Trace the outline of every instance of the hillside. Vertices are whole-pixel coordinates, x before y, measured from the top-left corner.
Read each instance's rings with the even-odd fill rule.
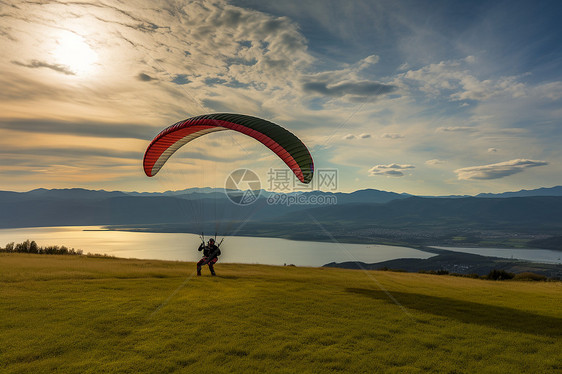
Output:
[[[562,290],[557,282],[500,282],[416,274],[319,268],[278,267],[219,263],[216,267],[219,277],[193,277],[194,263],[42,255],[0,254],[0,286],[3,296],[0,300],[0,337],[2,357],[0,369],[3,373],[28,372],[177,372],[247,373],[390,372],[468,372],[558,372],[562,367]]]
[[[495,269],[505,271],[509,273],[518,274],[527,272],[531,273],[540,274],[551,278],[562,279],[562,265],[558,264],[551,264],[535,263],[527,261],[500,258],[457,252],[441,251],[437,250],[438,255],[426,259],[406,258],[397,259],[374,263],[349,262],[337,263],[333,262],[325,265],[327,267],[335,267],[349,269],[363,269],[372,270],[389,269],[412,272],[429,271],[446,271],[450,273],[485,276]]]

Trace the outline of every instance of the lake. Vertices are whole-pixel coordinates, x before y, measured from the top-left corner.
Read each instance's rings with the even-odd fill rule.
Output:
[[[196,250],[200,243],[199,235],[183,233],[153,233],[118,231],[107,231],[95,226],[48,227],[7,229],[0,229],[0,246],[4,247],[9,242],[22,242],[28,239],[37,241],[38,246],[61,245],[92,253],[106,254],[124,258],[154,259],[188,261],[198,261],[202,254]],[[370,263],[400,258],[428,258],[434,256],[434,254],[410,248],[392,246],[300,241],[273,238],[253,237],[234,237],[226,237],[221,247],[222,254],[220,258],[220,262],[266,264],[275,265],[294,264],[298,266],[320,266],[332,262],[360,261]]]
[[[106,254],[124,258],[154,259],[186,261],[198,261],[202,255],[197,250],[200,240],[198,235],[183,233],[153,233],[118,231],[108,231],[96,226],[66,226],[8,229],[0,229],[0,246],[4,247],[9,242],[22,242],[28,239],[36,241],[39,246],[62,245],[92,253]],[[394,246],[302,241],[257,237],[234,237],[226,237],[221,247],[222,253],[220,262],[265,264],[276,265],[291,264],[316,267],[332,262],[358,261],[372,263],[401,258],[429,258],[435,254],[410,248]],[[511,258],[546,263],[561,263],[562,252],[550,250],[531,249],[466,248],[450,247],[435,247],[453,251],[506,258]]]

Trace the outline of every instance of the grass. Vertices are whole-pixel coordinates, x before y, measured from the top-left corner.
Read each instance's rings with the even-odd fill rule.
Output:
[[[508,372],[550,373],[562,371],[562,284],[558,282],[497,282],[474,279],[403,273],[233,264],[216,264],[218,277],[210,277],[206,268],[202,277],[193,277],[194,263],[17,254],[0,254],[0,371],[8,373],[74,372],[87,373],[113,372],[294,373],[354,372],[362,373],[383,372],[503,373]]]

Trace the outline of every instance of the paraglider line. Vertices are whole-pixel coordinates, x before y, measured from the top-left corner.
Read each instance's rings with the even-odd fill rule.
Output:
[[[346,248],[318,221],[309,213],[308,214],[309,216],[316,225],[320,227],[323,232],[348,255],[367,276],[369,278],[386,294],[388,298],[398,306],[406,315],[412,319],[415,319],[410,312],[389,292],[358,260],[352,255],[350,251]]]
[[[340,129],[344,127],[362,108],[365,105],[366,101],[363,101],[343,122],[339,124],[329,137],[325,140],[323,144],[319,146],[323,147],[327,146],[335,135],[340,131]]]
[[[173,291],[167,299],[163,302],[149,315],[149,319],[151,318],[164,307],[168,304],[173,297],[183,288],[184,288],[187,283],[195,276],[196,272],[194,271],[188,276],[182,284]]]

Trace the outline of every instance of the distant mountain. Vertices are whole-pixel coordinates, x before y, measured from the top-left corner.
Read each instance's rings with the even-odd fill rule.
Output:
[[[192,223],[197,225],[206,222],[221,222],[226,225],[229,221],[269,220],[277,216],[308,208],[303,205],[269,205],[264,196],[251,205],[235,205],[223,195],[219,198],[214,198],[212,194],[202,194],[196,199],[184,198],[188,195],[174,196],[132,196],[124,195],[103,197],[98,194],[98,198],[85,198],[78,196],[63,198],[53,197],[53,194],[39,195],[24,193],[0,192],[0,228],[76,225],[128,225],[175,223]]]
[[[281,192],[261,190],[259,195],[266,197],[272,194],[279,194],[291,196],[298,195],[310,196],[312,195],[335,196],[338,203],[384,203],[396,199],[400,199],[408,197],[412,195],[389,192],[372,189],[365,189],[347,193],[337,192],[313,191]],[[173,196],[187,199],[206,198],[211,196],[214,198],[226,198],[225,189],[221,188],[190,188],[184,190],[160,192],[126,192],[127,195],[134,196]]]
[[[19,201],[40,200],[54,199],[59,200],[61,199],[66,200],[80,199],[89,200],[96,200],[128,195],[126,193],[118,191],[90,190],[80,188],[62,189],[48,189],[40,188],[25,192],[0,191],[0,204]]]
[[[372,189],[365,189],[363,190],[359,190],[348,194],[344,193],[337,193],[335,194],[338,199],[338,204],[357,203],[385,203],[389,202],[393,200],[402,199],[412,196],[407,194],[400,194],[392,192],[389,192]]]
[[[225,188],[215,188],[205,187],[203,188],[190,188],[182,190],[159,192],[141,192],[131,191],[127,192],[119,191],[91,190],[80,188],[56,189],[48,189],[40,188],[25,192],[0,191],[0,202],[12,199],[17,200],[33,198],[82,199],[96,199],[121,196],[154,197],[162,196],[177,197],[188,199],[211,198],[215,199],[226,198]],[[312,191],[280,192],[261,190],[261,196],[266,197],[271,194],[300,195],[308,196],[312,195],[335,196],[338,204],[359,203],[383,203],[415,196],[407,193],[397,193],[371,189],[362,189],[350,193],[338,192]],[[523,197],[540,196],[562,196],[562,186],[543,188],[531,190],[521,190],[516,192],[492,193],[482,193],[475,197],[490,198]],[[424,196],[422,197],[457,198],[472,197],[468,195],[449,195],[447,196]]]
[[[519,197],[542,196],[562,196],[562,186],[556,186],[549,188],[542,188],[531,190],[522,190],[515,192],[507,192],[495,194],[489,193],[482,193],[475,196],[477,197],[489,197],[498,198]]]
[[[443,195],[437,196],[425,195],[419,197],[427,197],[429,198],[433,197],[444,198],[464,198],[469,197],[496,198],[519,197],[546,196],[562,196],[562,186],[554,186],[556,187],[545,188],[541,188],[530,190],[524,190],[508,192],[498,193],[481,193],[474,196],[470,195]]]
[[[0,202],[5,201],[26,200],[40,198],[73,199],[100,199],[112,197],[121,197],[125,196],[142,197],[175,197],[192,200],[203,199],[228,199],[224,188],[191,188],[182,190],[161,192],[130,192],[95,190],[90,190],[78,188],[66,189],[45,189],[41,188],[26,192],[22,192],[0,191]],[[336,198],[338,204],[357,203],[383,203],[398,199],[403,199],[412,195],[383,191],[372,189],[353,191],[352,193],[313,191],[308,192],[304,191],[286,193],[261,190],[260,196],[266,198],[272,194],[292,196],[297,195],[310,196],[314,195],[319,196],[332,196]]]
[[[9,191],[0,191],[0,204],[4,203],[5,202],[11,202],[18,201],[22,199],[26,199],[24,193],[15,192]]]
[[[138,194],[113,191],[76,189],[39,189],[27,192],[0,191],[0,228],[40,226],[84,225],[118,225],[170,232],[179,227],[182,231],[199,230],[198,225],[222,226],[236,229],[239,234],[283,237],[295,239],[328,240],[327,231],[339,240],[355,242],[373,242],[389,244],[511,246],[562,249],[562,242],[559,237],[562,230],[562,196],[425,198],[368,189],[351,193],[311,191],[302,193],[305,202],[295,203],[295,194],[277,195],[287,197],[276,201],[267,200],[271,192],[265,192],[255,203],[245,206],[233,204],[221,189],[193,189],[163,193]],[[557,188],[535,190],[539,193],[553,194]],[[331,200],[330,205],[317,202]]]
[[[224,194],[224,188],[216,188],[204,187],[202,188],[190,188],[182,190],[170,191],[170,190],[163,192],[138,192],[134,191],[132,192],[124,192],[128,195],[135,196],[175,196],[193,194],[206,194],[219,192]]]
[[[97,199],[121,196],[126,196],[126,193],[118,191],[92,190],[85,189],[81,188],[59,189],[48,189],[41,188],[32,190],[24,194],[34,198],[49,198],[72,199]]]
[[[553,224],[557,226],[562,224],[562,197],[548,197],[495,198],[425,198],[415,197],[393,200],[385,204],[340,204],[309,209],[308,213],[320,221],[337,222],[354,222],[360,225],[367,223],[383,227],[410,226],[420,227],[425,225],[462,226],[479,226],[488,228],[518,225],[522,227],[529,224],[539,224],[547,226]],[[301,219],[302,213],[290,213],[277,219],[289,222],[295,222]]]

